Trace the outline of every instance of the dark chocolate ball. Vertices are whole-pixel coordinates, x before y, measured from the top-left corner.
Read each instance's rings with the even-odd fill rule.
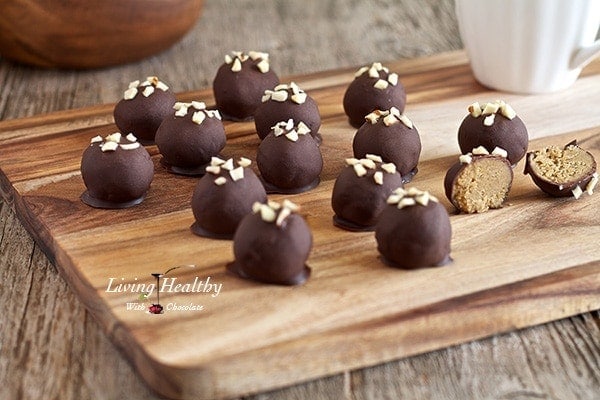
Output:
[[[524,173],[530,175],[534,183],[543,191],[551,196],[560,197],[573,196],[578,199],[585,191],[591,196],[599,181],[596,161],[593,155],[579,146],[574,141],[561,148],[553,145],[527,153]]]
[[[418,131],[410,120],[393,108],[389,111],[376,111],[368,115],[368,119],[357,131],[353,139],[353,150],[355,158],[363,158],[368,154],[376,154],[381,156],[384,162],[394,163],[405,182],[409,182],[417,171],[417,166],[421,150],[421,143]]]
[[[164,118],[172,114],[176,99],[174,95],[167,85],[160,81],[155,77],[148,77],[145,82],[133,81],[125,92],[124,97],[116,105],[113,112],[115,123],[119,129],[124,134],[133,133],[142,144],[150,144],[154,142],[155,135],[157,130]]]
[[[271,208],[274,203],[270,202],[271,206],[265,204],[254,206],[254,212],[245,216],[235,234],[233,241],[233,249],[235,261],[227,266],[228,270],[242,277],[251,279],[266,283],[285,285],[296,285],[304,283],[310,275],[310,269],[306,265],[312,246],[312,234],[304,218],[294,212],[290,212],[285,203],[278,209]],[[260,207],[268,207],[272,210],[267,212],[261,210]]]
[[[323,159],[317,141],[307,132],[301,128],[301,124],[294,125],[293,119],[275,125],[273,130],[259,145],[256,162],[268,193],[298,193],[309,190],[318,185],[323,165]]]
[[[376,227],[375,236],[379,251],[386,261],[392,266],[407,269],[440,266],[450,262],[451,224],[447,211],[441,204],[430,197],[426,204],[419,203],[419,197],[428,192],[415,191],[411,188],[407,192],[411,191],[418,194],[402,196],[398,203],[388,205],[382,213]],[[409,204],[398,206],[403,201]]]
[[[406,95],[405,90],[396,73],[390,73],[388,68],[384,67],[379,63],[373,63],[372,65],[363,67],[356,72],[355,79],[351,82],[346,91],[343,100],[343,104],[344,110],[349,119],[349,122],[353,127],[358,128],[364,123],[365,116],[375,110],[387,110],[395,107],[401,112],[403,112],[406,104]]]
[[[256,202],[265,202],[267,197],[264,187],[258,178],[248,166],[250,161],[242,158],[236,167],[231,159],[225,161],[214,157],[210,166],[206,168],[206,174],[198,182],[192,195],[191,206],[196,221],[191,228],[192,232],[198,235],[218,239],[231,239],[237,227],[244,216],[252,211],[252,205]]]
[[[402,178],[393,163],[382,164],[380,156],[368,155],[366,159],[348,159],[346,168],[341,171],[334,184],[331,202],[332,208],[335,213],[334,224],[340,228],[355,231],[373,230],[381,213],[386,206],[386,200],[396,188],[403,187]]]
[[[301,121],[307,125],[310,130],[310,134],[320,142],[320,135],[318,134],[321,123],[320,113],[316,102],[293,82],[288,85],[279,85],[271,90],[267,90],[263,96],[262,102],[258,107],[254,115],[254,121],[258,136],[263,139],[268,135],[274,125],[281,121],[286,121],[291,118],[295,121]]]
[[[103,138],[99,136],[92,139],[90,144],[83,153],[81,163],[81,170],[82,178],[87,189],[81,196],[83,202],[93,207],[100,208],[126,208],[141,203],[150,187],[154,173],[154,165],[147,150],[137,142],[134,135],[122,136],[119,132]]]
[[[224,147],[226,142],[225,130],[218,111],[214,110],[206,110],[203,102],[193,102],[191,103],[176,103],[175,110],[172,115],[164,119],[157,131],[155,140],[159,150],[163,157],[162,162],[170,172],[192,175],[204,175],[204,168],[211,160],[212,156],[217,156]]]
[[[279,83],[279,79],[275,72],[270,69],[268,54],[251,51],[247,54],[240,52],[233,52],[225,56],[225,62],[218,70],[213,82],[213,91],[217,107],[225,119],[239,121],[252,119],[256,109],[260,104],[265,90],[272,89]]]
[[[458,131],[458,142],[462,154],[466,153],[479,146],[485,147],[489,152],[493,151],[495,147],[499,147],[503,149],[508,153],[507,157],[511,165],[515,165],[519,160],[523,158],[527,151],[529,138],[527,130],[523,122],[514,112],[506,103],[499,101],[498,102],[488,103],[481,105],[475,103],[469,107],[470,113],[463,120]],[[485,111],[489,104],[492,111],[498,106],[497,112]],[[479,106],[479,111],[475,110]]]

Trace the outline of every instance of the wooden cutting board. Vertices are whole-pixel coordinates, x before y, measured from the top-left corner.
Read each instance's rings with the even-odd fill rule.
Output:
[[[110,104],[0,123],[0,179],[3,198],[14,205],[20,218],[92,314],[98,319],[112,341],[123,351],[150,386],[166,396],[178,398],[219,398],[248,394],[403,357],[600,308],[600,195],[558,199],[547,197],[522,172],[522,162],[516,166],[513,188],[505,208],[478,215],[456,215],[443,195],[442,178],[459,153],[455,135],[469,103],[502,98],[513,105],[530,130],[530,149],[577,140],[600,160],[600,60],[590,64],[573,87],[557,94],[526,96],[493,92],[475,83],[462,51],[425,58],[385,63],[399,73],[409,95],[406,112],[420,131],[423,147],[419,172],[410,185],[434,192],[452,215],[452,265],[440,268],[406,271],[386,267],[379,259],[372,233],[349,233],[333,227],[330,197],[333,182],[350,153],[354,130],[347,124],[341,104],[344,90],[353,77],[354,68],[290,77],[317,100],[322,114],[323,155],[325,162],[321,184],[313,191],[288,197],[300,204],[314,235],[314,247],[309,260],[313,276],[301,287],[277,287],[245,281],[225,272],[225,264],[233,259],[231,242],[199,238],[188,231],[193,219],[189,204],[197,179],[170,175],[161,168],[156,147],[149,147],[157,170],[148,198],[139,206],[124,210],[93,210],[78,200],[85,187],[79,173],[80,158],[91,137],[115,132]],[[226,123],[228,143],[222,155],[255,157],[259,142],[251,123]],[[179,265],[196,265],[171,271],[159,301],[167,308],[163,315],[151,315],[144,310],[156,297],[156,291],[146,300],[139,297],[155,279],[151,275]],[[180,100],[203,100],[212,105],[211,90],[180,94]],[[126,284],[147,285],[118,293]],[[173,310],[173,305],[196,308],[201,310]],[[128,309],[127,304],[143,304],[142,310]]]

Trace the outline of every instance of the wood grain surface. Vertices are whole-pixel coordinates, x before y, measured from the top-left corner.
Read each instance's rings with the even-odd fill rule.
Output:
[[[307,193],[288,197],[301,206],[314,235],[314,249],[309,261],[314,271],[308,283],[298,288],[283,288],[243,281],[226,273],[223,266],[232,259],[231,243],[194,237],[188,230],[193,220],[188,202],[197,180],[171,175],[160,167],[157,147],[148,147],[157,167],[152,188],[143,204],[127,210],[94,210],[81,203],[79,197],[84,188],[79,172],[80,155],[92,136],[109,134],[117,128],[110,121],[111,105],[73,111],[0,124],[0,150],[6,155],[0,164],[3,196],[13,204],[25,225],[57,266],[67,281],[148,383],[163,395],[179,398],[219,398],[258,392],[459,343],[496,333],[600,308],[600,263],[597,238],[600,233],[599,196],[586,196],[578,201],[548,198],[520,173],[516,176],[507,207],[480,215],[453,215],[452,267],[406,272],[388,268],[379,261],[372,233],[347,233],[331,226],[330,194],[333,182],[351,153],[352,133],[340,104],[344,91],[353,77],[351,69],[284,78],[297,81],[319,104],[323,120],[321,149],[325,163],[319,187]],[[392,70],[401,72],[412,105],[410,117],[422,133],[423,147],[419,173],[410,185],[426,188],[442,200],[442,176],[456,158],[455,130],[472,99],[496,98],[498,94],[481,87],[471,78],[464,53],[449,53],[426,58],[386,63]],[[568,142],[574,138],[600,158],[599,112],[588,112],[576,120],[547,116],[543,111],[553,99],[504,95],[527,123],[532,136],[531,148]],[[138,312],[127,309],[145,289],[116,294],[112,282],[153,284],[151,273],[190,263],[196,266],[173,274],[182,283],[208,279],[224,288],[216,297],[201,293],[168,293],[167,313],[159,317],[147,314],[147,300]],[[255,159],[258,142],[252,123],[226,123],[228,143],[222,154],[227,157]],[[560,96],[573,96],[572,104],[592,104],[600,81],[600,63],[593,63],[575,86]],[[213,104],[211,90],[180,94],[181,99],[197,99]],[[169,311],[171,304],[202,306],[202,311]],[[578,112],[566,105],[563,110],[566,115]]]
[[[179,92],[210,86],[215,65],[221,62],[223,53],[232,49],[262,49],[270,52],[282,75],[300,74],[426,54],[460,48],[451,1],[357,2],[344,0],[319,2],[213,1],[208,0],[203,17],[190,35],[169,51],[141,62],[108,69],[86,72],[38,70],[16,65],[0,59],[0,117],[5,120],[54,111],[114,102],[131,79],[156,72]],[[529,398],[576,399],[595,399],[600,388],[600,334],[598,312],[591,312],[563,320],[395,361],[249,397],[256,399],[295,399],[482,398],[522,399]],[[0,322],[0,398],[55,398],[66,399],[161,398],[148,388],[114,346],[24,229],[9,204],[2,202],[0,212],[0,303],[5,304]],[[569,103],[570,97],[557,96],[547,103],[552,110]],[[298,20],[311,27],[306,36],[293,34]],[[97,124],[102,114],[101,109],[89,124]],[[274,25],[257,21],[278,21]],[[554,119],[544,128],[551,129]],[[575,107],[584,114],[585,107]]]

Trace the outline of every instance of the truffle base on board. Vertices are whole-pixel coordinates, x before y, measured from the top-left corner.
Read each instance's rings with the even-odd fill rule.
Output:
[[[160,159],[160,164],[170,173],[178,175],[194,177],[195,176],[202,176],[206,174],[206,167],[210,165],[210,163],[205,164],[197,167],[191,168],[187,168],[176,166],[170,164],[163,158]]]
[[[98,199],[90,195],[87,189],[80,197],[81,201],[86,204],[90,206],[95,208],[108,209],[123,209],[132,207],[142,203],[146,196],[146,193],[142,196],[132,200],[121,202],[115,202],[104,200]]]
[[[299,194],[313,189],[320,184],[320,177],[318,177],[312,182],[302,187],[298,188],[281,188],[274,185],[266,181],[261,177],[259,177],[268,195],[269,194]]]

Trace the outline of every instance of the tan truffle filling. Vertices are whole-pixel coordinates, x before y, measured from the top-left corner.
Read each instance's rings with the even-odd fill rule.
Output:
[[[458,208],[468,213],[480,212],[484,212],[492,208],[500,208],[506,198],[512,182],[511,170],[504,162],[491,158],[485,158],[466,165],[455,179],[453,187],[453,201]]]
[[[550,146],[540,150],[536,151],[529,156],[530,167],[536,175],[556,184],[560,184],[577,181],[582,179],[589,175],[591,166],[593,165],[593,159],[591,155],[577,146],[573,145],[568,145],[564,149],[556,146]]]

